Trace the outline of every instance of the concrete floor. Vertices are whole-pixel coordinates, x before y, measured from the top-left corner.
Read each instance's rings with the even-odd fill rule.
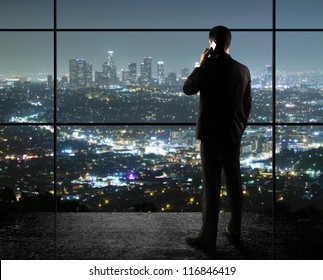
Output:
[[[280,232],[274,240],[273,229],[273,221],[272,217],[254,214],[245,214],[243,221],[243,242],[241,246],[237,247],[231,244],[225,236],[224,231],[230,217],[230,213],[220,213],[219,230],[217,245],[217,249],[213,252],[206,253],[192,248],[185,243],[185,236],[190,235],[197,235],[201,224],[201,213],[56,213],[35,213],[9,216],[3,219],[0,224],[0,259],[42,259],[91,260],[96,259],[123,260],[143,259],[152,260],[165,259],[169,260],[194,259],[252,259],[291,259],[303,257],[310,258],[322,258],[322,251],[314,249],[323,244],[322,239],[312,244],[313,248],[307,248],[302,238],[304,247],[297,247],[300,254],[298,257],[293,250],[298,237],[290,225],[285,230],[284,226],[279,228]],[[323,233],[322,227],[318,227],[317,234]],[[304,248],[308,249],[308,255],[304,254]]]

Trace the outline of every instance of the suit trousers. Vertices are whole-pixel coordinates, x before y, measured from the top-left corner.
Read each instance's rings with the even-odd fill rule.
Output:
[[[240,143],[231,144],[225,143],[226,144],[209,143],[201,140],[201,147],[200,147],[202,166],[203,190],[203,198],[202,207],[203,211],[202,220],[203,224],[199,236],[205,240],[215,242],[217,237],[218,221],[220,206],[221,174],[223,169],[226,180],[226,184],[231,206],[231,219],[229,223],[229,229],[232,234],[240,235],[241,229],[241,222],[243,201],[242,184],[240,166]]]

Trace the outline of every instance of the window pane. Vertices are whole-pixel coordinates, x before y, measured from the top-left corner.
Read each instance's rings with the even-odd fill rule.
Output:
[[[27,0],[29,1],[21,0],[8,0],[6,1],[1,1],[0,18],[0,24],[1,28],[16,29],[23,29],[34,28],[38,29],[47,28],[53,28],[54,18],[54,4],[53,0]]]
[[[53,148],[54,144],[53,133],[53,127],[47,126],[2,126],[0,129],[0,161],[1,191],[14,196],[10,203],[5,204],[5,208],[14,211],[31,212],[54,211],[53,182]]]
[[[201,211],[202,183],[199,144],[195,139],[194,127],[148,127],[68,126],[61,126],[59,132],[57,149],[58,157],[58,172],[57,176],[58,192],[61,198],[59,206],[61,211],[158,211],[162,212],[171,211]],[[246,131],[243,140],[241,158],[242,173],[244,185],[245,207],[247,212],[267,213],[271,216],[272,202],[272,162],[271,158],[272,136],[271,129],[264,127],[252,127]],[[222,198],[221,211],[230,211],[226,190],[223,184],[221,194]]]
[[[323,194],[323,177],[322,173],[323,161],[323,126],[283,126],[277,127],[276,144],[276,205],[275,209],[276,217],[275,221],[276,245],[276,259],[322,259],[322,228]]]
[[[322,54],[323,44],[323,32],[279,32],[277,35],[277,72],[276,81],[277,97],[276,108],[277,113],[276,117],[278,122],[314,122],[318,123],[323,121],[323,116],[322,112],[323,108],[322,92],[323,82],[323,58]]]
[[[91,1],[81,0],[77,1],[77,3],[73,0],[58,0],[58,27],[61,28],[163,28],[210,28],[216,25],[226,25],[231,28],[267,28],[272,26],[271,21],[271,1],[261,0],[247,0],[242,2],[238,0],[232,0],[228,1],[224,0],[217,1],[209,0],[204,0],[197,2],[192,0],[180,1],[174,1],[170,0],[158,1],[141,0],[137,1],[128,0],[124,1],[105,1],[95,0]],[[88,15],[95,15],[94,17]]]
[[[283,126],[277,129],[276,145],[277,161],[276,172],[277,178],[277,191],[276,195],[278,203],[284,204],[292,211],[311,205],[323,211],[323,194],[321,186],[322,182],[323,152],[323,126],[297,126],[293,127]]]
[[[182,91],[182,85],[186,78],[194,68],[204,48],[208,46],[208,32],[202,32],[60,32],[58,38],[58,76],[60,80],[58,86],[58,121],[63,122],[190,122],[195,122],[198,109],[198,96],[185,96]],[[252,73],[253,85],[254,104],[251,115],[251,121],[262,122],[267,122],[271,120],[271,75],[267,75],[266,65],[271,63],[271,38],[270,33],[249,32],[234,32],[231,50],[232,57],[249,66]],[[254,53],[255,41],[259,50]]]
[[[53,131],[53,127],[45,126],[0,126],[0,211],[1,215],[0,228],[0,233],[1,259],[54,259],[54,213],[55,209],[54,188],[54,163],[53,150],[54,146]]]
[[[278,28],[323,28],[323,16],[322,18],[323,10],[323,1],[311,0],[306,1],[298,0],[281,0],[276,2],[276,10],[277,20],[276,20]]]
[[[0,71],[0,122],[4,123],[13,122],[53,122],[53,65],[54,61],[53,54],[53,33],[43,32],[0,32],[1,47],[0,60],[1,60]]]
[[[247,65],[251,73],[252,85],[252,108],[249,120],[250,123],[255,122],[272,122],[272,64],[271,66],[272,58],[272,41],[270,32],[234,32],[232,35],[232,40],[230,49],[230,53],[233,58],[246,65]]]

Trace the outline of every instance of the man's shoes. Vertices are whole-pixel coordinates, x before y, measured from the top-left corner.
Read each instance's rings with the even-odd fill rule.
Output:
[[[215,249],[216,247],[216,242],[209,242],[205,241],[198,237],[191,237],[189,236],[188,238],[187,236],[185,240],[188,245],[194,248],[206,251],[210,251]]]
[[[240,242],[240,234],[232,234],[227,226],[225,229],[225,233],[231,243],[235,244],[239,244]]]

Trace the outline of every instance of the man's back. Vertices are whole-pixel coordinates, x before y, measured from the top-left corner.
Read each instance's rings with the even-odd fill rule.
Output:
[[[200,105],[196,131],[198,140],[227,143],[239,143],[250,113],[251,107],[251,101],[250,74],[247,67],[232,59],[230,55],[225,53],[221,53],[215,57],[210,57],[205,60],[200,67],[195,69],[185,83],[183,89],[184,93],[189,95],[194,94],[200,91]]]

